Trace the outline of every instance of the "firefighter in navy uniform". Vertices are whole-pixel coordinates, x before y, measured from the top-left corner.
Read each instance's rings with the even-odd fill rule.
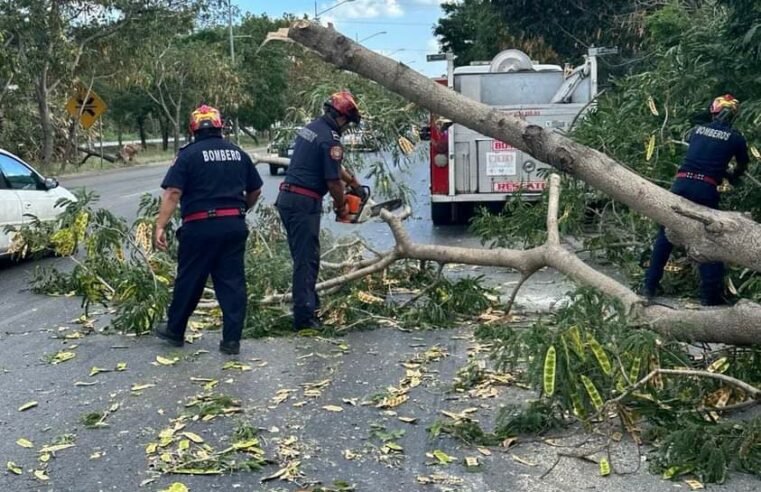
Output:
[[[189,125],[195,141],[181,149],[161,184],[164,193],[156,225],[155,240],[160,250],[167,247],[165,229],[179,201],[183,223],[177,234],[179,242],[178,266],[172,301],[168,311],[167,320],[156,328],[156,335],[175,346],[182,346],[188,320],[198,304],[210,274],[223,316],[223,333],[219,348],[223,353],[238,354],[241,335],[245,319],[247,300],[244,266],[244,253],[248,230],[245,219],[246,211],[254,205],[261,193],[262,181],[250,157],[237,146],[224,140],[222,134],[223,124],[219,111],[203,104],[192,113]]]
[[[717,187],[726,178],[732,184],[736,184],[747,168],[749,160],[746,140],[740,132],[731,126],[739,112],[740,104],[730,93],[713,100],[709,109],[713,119],[710,123],[698,126],[691,130],[687,138],[689,145],[688,150],[671,189],[673,193],[710,208],[717,209],[719,204],[719,194]],[[658,292],[664,268],[667,263],[673,247],[666,237],[664,227],[661,226],[654,245],[649,266],[645,276],[643,295],[649,298],[655,296]],[[724,264],[719,262],[699,264],[699,269],[701,280],[700,291],[701,303],[706,306],[725,304],[723,290]],[[731,172],[728,166],[733,157],[737,163]]]
[[[323,106],[324,114],[298,131],[293,152],[276,204],[287,234],[291,256],[294,264],[292,282],[293,306],[293,325],[296,330],[321,327],[316,313],[321,304],[315,289],[320,263],[320,222],[323,196],[330,192],[336,214],[339,219],[347,214],[344,196],[344,183],[359,193],[363,193],[358,180],[342,168],[343,150],[339,137],[352,123],[358,126],[361,116],[353,96],[348,90],[332,94]]]

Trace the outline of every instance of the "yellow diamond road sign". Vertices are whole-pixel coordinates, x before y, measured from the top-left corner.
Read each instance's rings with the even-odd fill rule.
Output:
[[[87,88],[79,87],[76,94],[67,101],[66,108],[71,117],[79,120],[83,128],[87,129],[91,127],[95,122],[107,109],[107,105],[96,93],[90,90],[88,94]]]

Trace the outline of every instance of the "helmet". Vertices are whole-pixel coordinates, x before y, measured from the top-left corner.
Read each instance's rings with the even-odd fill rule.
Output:
[[[191,113],[190,122],[190,130],[194,133],[202,129],[208,129],[212,128],[221,129],[223,128],[223,124],[220,112],[216,108],[203,104]]]
[[[730,94],[725,94],[714,99],[711,104],[709,110],[716,120],[717,119],[727,122],[731,122],[735,119],[739,112],[740,106],[740,102]]]
[[[359,124],[361,117],[357,104],[351,92],[347,91],[340,91],[331,95],[324,104],[324,109],[331,109],[339,115],[346,117],[348,121],[357,124]]]

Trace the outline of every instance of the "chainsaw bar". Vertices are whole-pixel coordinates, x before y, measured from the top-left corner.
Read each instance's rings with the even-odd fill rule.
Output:
[[[389,200],[383,202],[377,203],[371,207],[371,216],[378,216],[382,210],[387,210],[390,212],[399,209],[403,204],[401,199],[398,198]]]

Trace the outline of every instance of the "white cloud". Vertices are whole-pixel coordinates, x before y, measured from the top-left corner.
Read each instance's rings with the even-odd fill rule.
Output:
[[[461,0],[406,0],[409,2],[414,4],[423,5],[437,5],[446,4],[459,3]]]
[[[426,43],[426,47],[430,53],[437,53],[440,51],[440,47],[438,39],[435,37],[430,37]]]
[[[335,19],[361,19],[383,17],[402,17],[405,13],[398,0],[353,0],[337,7],[329,13]],[[330,8],[330,4],[319,5],[317,10]]]

